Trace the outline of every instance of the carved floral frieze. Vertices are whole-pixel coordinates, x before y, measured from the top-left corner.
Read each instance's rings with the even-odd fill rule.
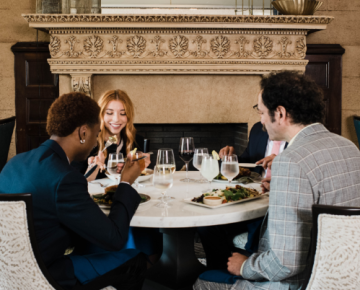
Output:
[[[305,36],[301,35],[268,35],[265,30],[263,35],[245,35],[238,37],[231,35],[197,35],[197,36],[177,34],[172,36],[166,35],[158,35],[154,36],[134,34],[133,36],[119,35],[108,36],[104,35],[85,35],[79,34],[70,36],[64,35],[51,35],[49,48],[52,58],[80,58],[84,59],[119,58],[141,58],[150,59],[154,58],[169,59],[177,59],[181,58],[186,59],[247,59],[282,58],[303,59],[306,54],[306,49]],[[169,50],[163,49],[167,46]]]

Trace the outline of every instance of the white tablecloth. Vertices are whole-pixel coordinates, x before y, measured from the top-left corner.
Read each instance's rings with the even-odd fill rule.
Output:
[[[268,207],[268,195],[255,200],[214,209],[204,208],[199,206],[186,203],[182,200],[185,198],[200,196],[203,190],[209,187],[208,184],[200,184],[192,182],[188,183],[181,182],[180,179],[185,178],[185,172],[180,171],[174,173],[174,183],[172,188],[168,190],[167,194],[175,199],[169,202],[170,208],[165,209],[154,206],[161,201],[158,199],[161,195],[160,191],[151,185],[152,179],[139,183],[145,187],[139,187],[139,192],[149,195],[152,200],[139,206],[131,222],[131,226],[136,227],[165,228],[181,228],[216,225],[231,223],[248,220],[264,216]],[[104,189],[98,184],[89,183],[89,193],[94,194],[103,193]],[[224,189],[227,184],[213,182],[211,187]],[[189,172],[189,178],[199,178],[199,172]],[[251,184],[252,187],[260,190],[260,184]],[[105,184],[111,181],[104,179],[100,181]]]

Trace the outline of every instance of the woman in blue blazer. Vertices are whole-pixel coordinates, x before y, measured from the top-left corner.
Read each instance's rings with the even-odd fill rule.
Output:
[[[121,250],[127,242],[130,222],[140,202],[141,198],[131,185],[140,174],[140,168],[138,162],[127,162],[122,173],[122,181],[115,194],[108,218],[93,201],[88,192],[86,178],[69,164],[73,161],[84,161],[97,143],[97,138],[100,131],[99,115],[100,109],[95,101],[81,93],[71,93],[60,96],[52,105],[49,110],[47,120],[47,131],[51,138],[35,149],[18,155],[11,159],[3,169],[0,175],[0,193],[31,193],[33,200],[33,216],[36,236],[42,257],[50,273],[59,284],[65,289],[92,289],[92,285],[96,285],[97,290],[112,284],[115,288],[128,289],[140,289],[143,282],[146,268],[146,258],[135,249]],[[84,241],[96,246],[98,250],[96,254],[90,255],[64,255],[66,249],[73,247],[77,248],[82,246]]]

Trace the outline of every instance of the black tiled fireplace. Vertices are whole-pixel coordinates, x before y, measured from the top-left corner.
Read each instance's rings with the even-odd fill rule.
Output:
[[[178,156],[178,152],[180,137],[194,137],[195,148],[203,147],[208,148],[210,152],[215,149],[218,153],[221,148],[227,145],[231,145],[235,147],[237,154],[241,154],[246,148],[248,140],[247,135],[248,129],[248,125],[245,123],[236,124],[232,123],[228,124],[136,124],[137,133],[145,138],[150,140],[150,150],[155,153],[151,157],[152,163],[150,167],[153,168],[156,162],[157,150],[160,148],[173,148],[176,160],[176,170],[179,170],[183,167],[184,163]],[[196,170],[192,165],[188,168],[191,170]]]

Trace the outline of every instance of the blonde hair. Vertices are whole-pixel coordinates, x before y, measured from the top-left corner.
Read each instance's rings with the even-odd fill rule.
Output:
[[[133,123],[134,117],[134,107],[132,102],[126,92],[119,90],[111,90],[104,93],[99,100],[98,104],[100,107],[100,112],[101,126],[100,124],[101,131],[98,137],[98,145],[99,151],[103,150],[105,146],[104,144],[105,140],[105,135],[107,130],[105,126],[104,117],[107,106],[109,102],[114,101],[119,101],[123,104],[127,118],[127,123],[124,129],[120,132],[120,136],[122,139],[126,136],[126,154],[129,154],[132,149],[134,142],[135,142],[136,130]],[[105,156],[107,156],[107,150],[104,151]]]

